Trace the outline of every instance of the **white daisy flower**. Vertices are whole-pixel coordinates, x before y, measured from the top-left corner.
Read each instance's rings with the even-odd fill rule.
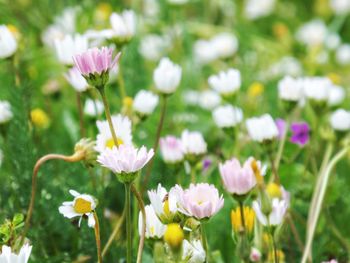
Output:
[[[163,224],[161,222],[158,218],[152,206],[151,205],[147,205],[146,207],[145,205],[146,219],[146,235],[145,233],[146,238],[158,238],[158,239],[162,238],[165,232],[166,228],[167,227]],[[140,210],[139,215],[138,227],[140,236],[141,236],[142,227],[143,221],[142,215]]]
[[[95,226],[94,211],[97,205],[97,203],[94,197],[90,195],[86,194],[81,194],[74,190],[69,190],[69,192],[73,197],[74,195],[74,199],[73,201],[63,202],[62,206],[59,207],[59,212],[65,217],[70,219],[76,217],[80,217],[79,222],[79,226],[80,228],[81,221],[84,215],[88,217],[88,226],[92,228]]]
[[[13,116],[13,114],[11,110],[11,106],[9,102],[8,101],[4,101],[0,100],[0,124],[8,122]]]
[[[11,247],[4,245],[2,247],[0,251],[0,262],[3,263],[27,263],[31,254],[32,246],[28,245],[29,244],[24,244],[21,248],[18,254],[14,253],[11,248]]]

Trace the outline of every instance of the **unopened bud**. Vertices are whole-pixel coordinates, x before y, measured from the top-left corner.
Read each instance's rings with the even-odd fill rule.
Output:
[[[74,148],[75,153],[80,152],[82,152],[84,156],[83,159],[84,164],[87,166],[93,166],[96,164],[97,154],[97,153],[95,149],[95,141],[89,138],[83,138],[78,142],[77,142]]]

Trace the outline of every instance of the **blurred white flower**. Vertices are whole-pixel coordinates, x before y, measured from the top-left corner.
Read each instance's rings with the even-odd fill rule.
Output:
[[[340,45],[336,51],[335,57],[337,62],[341,65],[349,65],[350,63],[350,44],[342,44],[341,47]]]
[[[333,10],[337,15],[341,15],[346,14],[350,12],[350,1],[348,0],[330,0],[330,5]]]
[[[270,15],[273,11],[275,6],[275,0],[246,0],[244,9],[245,15],[248,19],[253,20]]]
[[[279,200],[278,198],[274,198],[273,200],[272,198],[272,210],[270,214],[266,215],[262,212],[261,205],[258,201],[253,201],[253,202],[252,206],[260,223],[265,226],[276,226],[280,225],[283,221],[285,214],[287,210],[288,206],[285,200]]]
[[[55,39],[55,44],[56,54],[59,61],[60,62],[65,65],[73,65],[73,56],[82,53],[88,49],[88,42],[86,37],[78,34],[73,35],[75,36],[69,35],[64,35],[66,36],[62,39]]]
[[[9,57],[13,55],[16,51],[18,46],[17,41],[14,34],[12,33],[8,27],[4,25],[0,25],[0,59],[8,58]]]
[[[207,152],[207,145],[201,133],[197,131],[189,132],[191,131],[185,130],[182,133],[181,138],[181,142],[183,150],[186,155],[199,155],[203,154]]]
[[[302,80],[298,78],[294,78],[289,76],[285,76],[283,79],[278,82],[278,95],[280,99],[287,101],[291,101],[295,102],[300,101],[303,95],[303,82]]]
[[[230,33],[224,32],[214,36],[211,41],[212,42],[212,46],[216,52],[216,55],[220,58],[226,58],[230,57],[234,54],[235,54],[238,48],[238,41],[235,35],[234,35]]]
[[[308,46],[315,46],[322,45],[324,42],[328,33],[327,27],[323,21],[319,19],[315,19],[301,26],[298,30],[296,34],[296,37],[298,41]]]
[[[166,228],[167,227],[163,224],[161,222],[158,218],[153,208],[154,207],[150,205],[146,205],[145,207],[146,217],[146,230],[145,237],[148,238],[154,238],[158,239],[162,238],[165,232]],[[143,220],[142,215],[140,210],[139,214],[138,226],[139,232],[139,234],[141,237]]]
[[[328,105],[333,106],[335,106],[341,104],[345,98],[345,92],[344,88],[336,85],[332,85],[329,91],[328,104]]]
[[[269,114],[264,114],[263,116],[250,118],[246,120],[246,125],[250,138],[255,141],[262,142],[266,140],[271,140],[277,137],[279,133],[276,125],[273,119],[272,118]]]
[[[75,66],[68,70],[68,71],[64,76],[65,78],[70,84],[77,92],[83,92],[87,90],[89,86],[86,80],[81,74],[79,70],[78,70]]]
[[[0,251],[0,262],[3,263],[27,263],[29,260],[30,255],[33,247],[28,244],[24,244],[21,248],[18,254],[12,251],[11,247],[4,245],[2,247]]]
[[[222,95],[230,95],[236,92],[236,91],[240,89],[241,83],[241,76],[239,71],[235,69],[228,69],[230,70],[218,72],[220,73],[219,74],[210,76],[208,80],[208,82],[211,88],[218,92]]]
[[[181,140],[173,136],[169,135],[167,137],[161,138],[159,143],[160,147],[161,154],[163,158],[163,160],[167,163],[176,163],[181,162],[184,158],[184,154],[182,148]]]
[[[165,36],[161,36],[154,34],[150,34],[145,36],[141,39],[139,49],[138,49],[140,54],[146,59],[153,61],[157,61],[158,60],[164,55],[166,50],[170,47],[171,43],[169,38]]]
[[[157,68],[154,70],[153,75],[153,79],[157,90],[162,93],[165,94],[170,94],[174,92],[180,83],[181,79],[182,71],[181,67],[179,65],[175,64],[168,58],[162,58]]]
[[[220,96],[216,91],[210,90],[203,90],[199,95],[198,99],[198,103],[200,107],[207,110],[211,110],[218,106],[219,105],[221,101],[221,97]]]
[[[0,124],[1,124],[8,122],[11,118],[12,120],[13,114],[11,108],[11,106],[9,102],[4,100],[0,100]]]
[[[136,31],[137,20],[135,12],[131,10],[125,10],[120,14],[116,13],[112,13],[110,17],[110,21],[111,25],[113,31],[110,37],[112,38],[129,39],[135,35]]]
[[[160,7],[159,6],[158,0],[143,0],[143,11],[146,16],[150,18],[152,18],[157,17],[157,16],[159,12]]]
[[[187,89],[183,92],[183,96],[184,103],[190,106],[194,106],[198,104],[199,100],[200,93],[197,91],[195,90],[191,90]]]
[[[65,217],[70,219],[76,217],[80,217],[79,220],[79,227],[80,227],[83,216],[87,216],[88,220],[88,226],[92,228],[95,226],[95,221],[93,213],[97,205],[97,203],[94,197],[90,195],[86,194],[81,194],[74,190],[69,190],[69,193],[74,197],[74,201],[64,202],[59,208],[59,212]]]
[[[185,239],[183,242],[183,252],[182,259],[189,263],[201,263],[205,262],[206,257],[206,253],[204,249],[200,240],[193,240],[190,242]]]
[[[85,102],[84,109],[84,113],[89,116],[94,117],[98,116],[103,113],[104,109],[104,106],[102,102],[98,100],[93,100],[88,98]]]
[[[185,4],[190,0],[167,0],[168,3],[175,5],[181,5]]]
[[[239,107],[234,107],[228,104],[226,105],[217,107],[213,112],[212,114],[214,121],[219,128],[228,128],[236,126],[239,123],[243,120],[243,114],[242,109],[238,108]]]
[[[196,61],[200,64],[202,64],[204,65],[209,63],[217,59],[217,53],[213,46],[213,45],[212,41],[202,40],[198,40],[194,43],[193,50],[194,56]]]
[[[268,71],[268,77],[280,77],[288,75],[293,77],[300,76],[302,73],[302,67],[298,59],[297,59],[293,57],[285,56],[280,60],[276,63],[273,64]]]
[[[303,92],[306,98],[309,99],[316,101],[327,101],[329,96],[329,92],[332,85],[332,83],[329,78],[325,77],[306,77],[302,79],[303,83]]]
[[[132,143],[131,120],[127,117],[119,114],[112,117],[112,122],[115,129],[116,137],[117,135],[118,144],[131,145]],[[101,152],[107,148],[111,148],[115,146],[113,138],[107,121],[97,121],[98,134],[96,140],[96,151]]]
[[[326,37],[325,42],[326,43],[324,43],[327,48],[331,50],[334,50],[339,47],[340,43],[341,43],[341,39],[338,33],[330,32]]]
[[[346,131],[350,130],[350,112],[343,109],[339,109],[337,110],[331,114],[330,118],[330,122],[331,126],[334,130],[341,131]]]
[[[133,102],[133,109],[137,112],[143,115],[148,115],[152,114],[157,105],[158,105],[159,99],[158,95],[146,90],[140,90],[136,95]]]

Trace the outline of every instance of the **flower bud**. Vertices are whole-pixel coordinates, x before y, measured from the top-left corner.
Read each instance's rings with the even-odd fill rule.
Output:
[[[275,198],[281,199],[282,197],[282,192],[280,186],[278,184],[271,182],[273,183],[269,183],[266,187],[266,192],[268,196],[272,199]]]
[[[86,166],[94,166],[96,163],[97,156],[97,152],[95,150],[95,141],[94,141],[89,138],[83,138],[78,142],[77,142],[74,148],[75,153],[79,152],[83,152],[84,156],[83,161]]]
[[[179,224],[175,223],[173,223],[168,225],[164,235],[164,241],[169,245],[173,252],[174,251],[179,251],[182,245],[182,243],[184,239],[184,233],[182,229]]]

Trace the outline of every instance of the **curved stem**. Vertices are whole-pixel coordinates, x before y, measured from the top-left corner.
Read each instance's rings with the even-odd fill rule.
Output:
[[[146,215],[144,203],[140,194],[137,190],[135,186],[132,183],[131,188],[131,190],[135,196],[138,202],[139,206],[142,216],[143,221],[142,225],[142,229],[139,244],[137,258],[137,263],[141,263],[142,261],[142,254],[144,245],[146,228]]]
[[[125,197],[126,217],[126,225],[127,245],[127,252],[126,263],[132,263],[132,236],[131,230],[132,232],[131,217],[131,205],[130,194],[131,184],[127,183],[125,183]]]
[[[113,139],[115,146],[117,146],[118,148],[119,145],[115,131],[112,121],[109,107],[105,93],[104,88],[105,87],[99,87],[97,88],[101,95],[103,102],[105,110],[105,113],[109,126]]]
[[[313,239],[321,209],[327,187],[330,174],[332,170],[337,163],[339,161],[347,154],[350,149],[349,145],[339,152],[334,156],[326,167],[324,173],[324,177],[322,181],[320,186],[319,195],[317,198],[315,205],[315,211],[312,215],[310,225],[308,229],[306,245],[303,255],[302,259],[302,263],[306,262],[312,247]],[[322,173],[319,175],[323,177]]]
[[[108,240],[106,244],[103,249],[102,253],[102,257],[104,257],[109,249],[114,240],[116,236],[119,232],[122,225],[125,219],[126,213],[126,208],[125,206],[121,216]]]
[[[27,211],[27,215],[24,228],[21,239],[20,244],[22,244],[27,233],[29,229],[31,219],[33,211],[35,199],[37,184],[37,178],[38,172],[42,164],[49,160],[56,159],[65,160],[63,161],[70,162],[76,162],[80,161],[84,158],[85,154],[83,151],[78,151],[73,154],[74,155],[69,156],[58,154],[48,154],[40,158],[36,163],[33,170],[32,180],[31,193],[31,197],[29,206]]]
[[[164,122],[167,104],[167,97],[168,96],[164,95],[161,97],[163,98],[163,102],[162,106],[160,119],[158,125],[156,136],[153,148],[154,152],[154,154],[155,156],[158,148],[159,142],[160,137]],[[154,161],[155,158],[152,158],[149,163],[147,167],[147,168],[143,183],[141,190],[141,195],[142,197],[144,192],[147,187],[150,178],[149,178],[151,173]]]
[[[96,244],[97,249],[98,263],[102,263],[101,245],[100,234],[100,229],[98,217],[96,211],[94,211],[93,214],[95,220],[95,224],[94,228]]]

